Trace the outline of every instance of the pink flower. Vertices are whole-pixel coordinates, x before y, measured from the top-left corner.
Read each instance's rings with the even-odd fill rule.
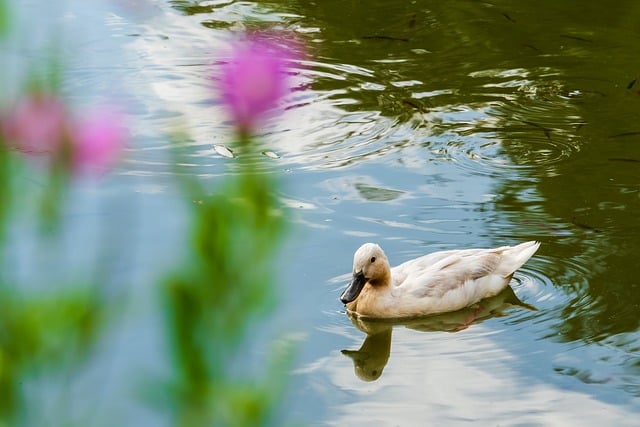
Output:
[[[118,161],[127,139],[127,134],[122,115],[114,109],[102,108],[93,111],[74,124],[72,131],[72,166],[78,171],[100,174],[104,173]]]
[[[8,144],[25,153],[32,154],[41,154],[54,153],[60,150],[66,136],[66,111],[63,103],[56,95],[47,93],[34,93],[21,98],[12,109],[5,113],[0,119],[0,129],[2,136]]]
[[[229,59],[222,64],[220,87],[222,99],[239,131],[243,133],[247,133],[255,129],[256,125],[275,107],[280,99],[290,90],[286,70],[287,63],[297,57],[292,46],[283,47],[265,35],[249,37],[238,43],[234,46]]]
[[[17,102],[14,107],[0,116],[0,141],[4,141],[9,146],[28,155],[47,155],[47,165],[56,165],[72,171],[103,173],[117,161],[127,138],[121,115],[115,110],[106,108],[96,109],[78,120],[73,120],[59,97],[51,93],[38,92],[26,95]]]

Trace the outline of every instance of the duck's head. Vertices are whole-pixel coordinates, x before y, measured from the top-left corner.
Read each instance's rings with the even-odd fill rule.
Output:
[[[389,265],[385,254],[379,245],[372,243],[365,243],[355,252],[353,266],[353,276],[351,281],[340,297],[341,302],[345,304],[352,302],[356,299],[366,284],[369,282],[375,285],[381,281],[388,281],[389,271]]]

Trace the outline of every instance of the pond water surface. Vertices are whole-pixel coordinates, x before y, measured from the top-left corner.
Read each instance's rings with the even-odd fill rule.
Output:
[[[120,1],[114,2],[21,2],[19,22],[34,30],[13,40],[5,54],[17,63],[44,55],[53,31],[62,41],[61,53],[68,61],[62,89],[80,106],[96,99],[116,98],[130,105],[133,140],[125,163],[105,181],[75,189],[69,221],[67,269],[47,268],[61,259],[46,256],[36,271],[27,262],[37,250],[30,246],[27,231],[16,227],[16,267],[26,281],[90,271],[98,249],[89,244],[80,252],[76,244],[107,238],[108,245],[126,244],[127,252],[109,254],[110,283],[125,294],[122,323],[113,327],[88,371],[68,385],[68,406],[78,413],[90,413],[98,425],[164,425],[137,397],[136,387],[149,375],[161,370],[166,361],[154,356],[164,348],[151,296],[153,286],[184,248],[185,218],[172,177],[167,135],[180,127],[191,135],[181,148],[187,171],[212,184],[233,170],[234,159],[226,156],[231,126],[211,99],[211,65],[234,34],[244,28],[278,27],[295,31],[307,45],[308,58],[293,69],[299,89],[287,99],[286,116],[262,131],[266,161],[281,178],[281,198],[291,211],[292,224],[279,264],[281,293],[271,329],[298,336],[296,357],[279,420],[314,425],[638,425],[640,414],[640,283],[638,276],[640,185],[640,25],[640,3],[629,0],[601,5],[574,1],[513,2],[359,1]],[[471,325],[465,312],[400,325],[351,322],[338,298],[349,277],[353,253],[366,240],[380,243],[394,265],[435,250],[513,244],[529,240],[541,240],[541,249],[512,279],[512,292],[490,302]],[[257,331],[246,362],[248,370],[259,367],[269,346]],[[18,80],[20,66],[3,70],[4,75]]]

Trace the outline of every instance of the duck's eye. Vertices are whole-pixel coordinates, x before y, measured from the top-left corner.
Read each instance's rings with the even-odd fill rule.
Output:
[[[376,257],[371,257],[370,262],[373,263],[376,261]]]

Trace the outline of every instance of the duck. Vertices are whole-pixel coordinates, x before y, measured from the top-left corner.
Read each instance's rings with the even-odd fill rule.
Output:
[[[512,246],[503,246],[495,248],[460,249],[439,251],[410,260],[392,268],[385,253],[379,245],[374,243],[364,243],[354,254],[352,279],[339,298],[348,311],[364,318],[398,319],[419,317],[456,311],[469,307],[483,300],[497,295],[508,286],[514,273],[534,255],[540,246],[540,242],[531,241]]]

